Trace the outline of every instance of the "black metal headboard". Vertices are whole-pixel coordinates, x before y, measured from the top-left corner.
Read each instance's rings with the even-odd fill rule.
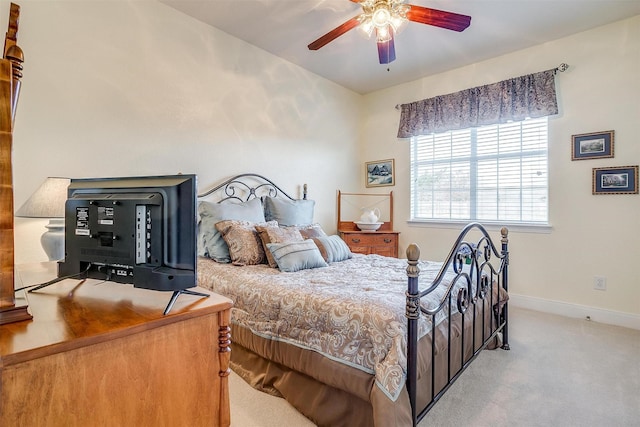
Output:
[[[198,195],[198,198],[203,198],[219,192],[221,196],[219,203],[230,200],[235,200],[241,202],[245,202],[253,198],[260,198],[265,196],[274,197],[285,197],[291,200],[296,200],[291,196],[270,180],[262,175],[251,173],[246,173],[231,177],[213,188],[203,193]],[[303,185],[303,199],[307,199],[307,184]]]

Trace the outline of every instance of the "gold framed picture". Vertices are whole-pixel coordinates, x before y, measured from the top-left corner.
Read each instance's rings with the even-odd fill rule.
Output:
[[[382,160],[367,162],[365,164],[365,179],[366,187],[370,187],[395,186],[395,170],[394,159],[385,159],[387,160]]]

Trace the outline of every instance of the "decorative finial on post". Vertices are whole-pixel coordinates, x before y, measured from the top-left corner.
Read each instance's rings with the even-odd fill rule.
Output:
[[[418,261],[420,257],[420,249],[415,243],[411,243],[408,247],[406,251],[408,262],[407,273],[409,277],[418,277],[420,271],[418,267],[417,268]]]
[[[405,314],[408,319],[416,319],[420,316],[420,311],[419,307],[420,301],[418,287],[418,279],[420,271],[418,266],[418,262],[420,255],[420,248],[412,242],[407,249],[406,253],[407,255],[408,265],[406,270],[408,278],[408,289],[406,295],[406,310]]]
[[[19,97],[23,67],[24,58],[24,54],[21,48],[17,44],[17,39],[19,20],[20,6],[11,2],[8,29],[5,39],[3,54],[3,58],[10,61],[12,69],[12,81],[11,104],[11,113],[12,123],[15,118],[15,114]]]
[[[508,228],[506,227],[502,227],[500,233],[501,231],[502,240],[501,238],[501,243],[506,244],[508,243]]]

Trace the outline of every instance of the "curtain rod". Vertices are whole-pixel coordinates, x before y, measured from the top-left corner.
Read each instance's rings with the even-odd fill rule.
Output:
[[[562,63],[557,67],[552,70],[556,73],[559,71],[560,72],[565,72],[569,67],[569,65],[565,63]],[[396,110],[400,110],[400,104],[396,104],[395,107]]]

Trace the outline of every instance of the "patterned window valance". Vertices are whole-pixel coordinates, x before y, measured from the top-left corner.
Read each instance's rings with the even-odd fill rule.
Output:
[[[558,113],[555,86],[555,69],[553,69],[461,91],[401,105],[401,113],[398,138],[402,138],[493,124],[505,123],[509,121],[520,121],[525,119],[553,115]]]

